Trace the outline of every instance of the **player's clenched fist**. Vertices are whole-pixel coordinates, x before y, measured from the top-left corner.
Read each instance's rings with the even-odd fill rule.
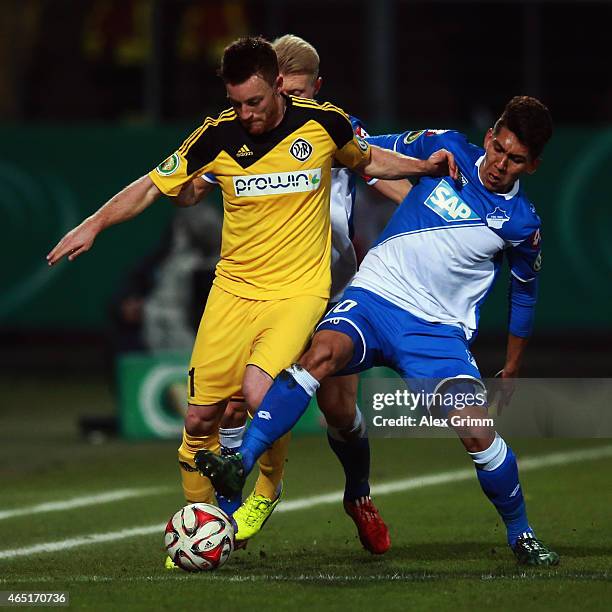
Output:
[[[439,149],[432,154],[427,160],[432,166],[430,172],[431,176],[449,176],[456,180],[459,176],[458,170],[453,153],[445,149]]]

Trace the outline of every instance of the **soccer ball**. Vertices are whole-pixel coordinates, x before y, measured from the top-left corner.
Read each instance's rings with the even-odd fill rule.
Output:
[[[193,572],[214,570],[222,566],[228,559],[234,548],[234,529],[228,516],[218,508],[212,505],[204,503],[196,503],[186,506],[175,513],[166,525],[164,541],[169,555],[176,565],[186,571]]]

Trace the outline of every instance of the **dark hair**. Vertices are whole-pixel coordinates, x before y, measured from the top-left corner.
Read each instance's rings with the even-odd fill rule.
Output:
[[[233,85],[241,84],[256,74],[260,75],[266,82],[272,86],[279,74],[278,62],[275,50],[270,42],[259,36],[251,36],[238,39],[225,48],[218,74],[224,82]]]
[[[493,129],[494,134],[498,134],[501,128],[505,127],[516,135],[521,142],[528,147],[531,156],[534,160],[540,156],[544,147],[551,137],[553,129],[551,116],[547,107],[536,98],[528,96],[514,96],[507,104],[502,114],[496,122]]]

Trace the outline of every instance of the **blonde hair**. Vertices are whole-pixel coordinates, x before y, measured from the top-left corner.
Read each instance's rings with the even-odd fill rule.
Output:
[[[291,34],[287,34],[274,40],[272,44],[277,54],[279,67],[279,72],[283,74],[305,74],[312,75],[313,81],[318,77],[319,69],[319,56],[316,50],[310,43],[299,37]]]

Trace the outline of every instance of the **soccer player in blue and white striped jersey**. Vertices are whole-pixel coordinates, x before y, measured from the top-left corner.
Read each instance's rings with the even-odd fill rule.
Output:
[[[491,289],[505,254],[511,270],[510,311],[506,360],[500,376],[508,379],[517,378],[533,322],[541,260],[540,218],[520,187],[519,176],[536,171],[543,148],[552,135],[552,123],[548,109],[534,97],[513,97],[494,126],[486,134],[483,148],[469,143],[461,133],[442,130],[423,130],[369,138],[370,144],[422,158],[443,147],[454,154],[460,173],[459,177],[421,178],[400,206],[365,259],[339,305],[323,317],[309,349],[298,362],[278,376],[259,408],[264,418],[255,418],[236,460],[215,462],[214,457],[195,457],[202,472],[215,472],[215,487],[233,486],[249,472],[257,455],[296,422],[321,381],[330,375],[355,373],[381,364],[392,368],[407,379],[422,379],[424,392],[441,395],[482,397],[485,389],[470,347],[478,328],[479,308]],[[507,540],[519,563],[530,565],[556,565],[560,557],[540,542],[529,525],[515,455],[491,425],[472,425],[465,417],[483,415],[483,405],[443,404],[427,406],[431,413],[453,422],[453,417],[464,418],[454,428],[473,461],[482,490],[495,507],[507,527]]]

